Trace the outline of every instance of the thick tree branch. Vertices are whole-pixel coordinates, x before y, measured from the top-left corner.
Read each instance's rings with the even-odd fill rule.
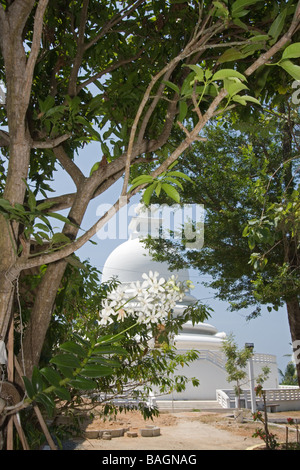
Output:
[[[6,10],[10,18],[9,22],[10,26],[14,31],[14,33],[22,33],[27,20],[35,4],[35,0],[16,0]]]
[[[1,130],[0,131],[0,147],[4,147],[8,146],[10,142],[10,138],[8,132]]]
[[[71,135],[69,134],[65,134],[63,135],[58,137],[54,139],[50,139],[45,141],[33,141],[32,144],[32,148],[46,149],[53,148],[57,147],[58,146],[65,141],[71,137]]]
[[[59,146],[54,148],[53,151],[55,156],[60,163],[70,176],[74,182],[77,188],[84,182],[85,178],[85,177],[77,165],[69,158],[64,149],[61,145]]]
[[[83,55],[85,50],[84,43],[84,35],[86,24],[88,13],[89,0],[83,0],[83,6],[81,12],[79,29],[77,43],[77,50],[75,58],[73,62],[73,66],[71,72],[69,81],[68,92],[70,96],[75,96],[76,94],[77,80],[78,74],[82,61]]]
[[[55,212],[63,210],[68,209],[73,205],[76,197],[76,193],[70,193],[66,194],[41,200],[38,201],[38,204],[46,202],[54,203],[48,210],[48,212]],[[91,198],[91,200],[99,196],[109,188],[117,181],[122,177],[124,171],[123,169],[118,172],[112,175],[101,183],[100,183],[98,187]]]
[[[2,50],[2,43],[4,34],[4,26],[7,21],[6,15],[5,12],[3,5],[0,5],[0,45]]]
[[[43,26],[43,22],[44,14],[48,4],[48,0],[39,0],[36,11],[34,20],[34,24],[32,44],[31,50],[27,61],[24,80],[24,86],[25,102],[28,103],[29,101],[33,76],[33,72],[40,49],[41,38]]]

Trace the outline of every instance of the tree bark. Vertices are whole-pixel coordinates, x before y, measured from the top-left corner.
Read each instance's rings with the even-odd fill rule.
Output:
[[[294,297],[296,298],[291,299],[286,302],[288,317],[294,354],[295,358],[298,382],[300,388],[300,312],[299,297]]]
[[[25,182],[27,178],[29,166],[31,146],[31,141],[25,120],[27,104],[24,98],[24,79],[26,67],[26,56],[21,41],[21,37],[12,37],[7,38],[8,43],[7,48],[11,52],[4,55],[6,72],[7,88],[7,113],[10,143],[9,162],[5,189],[3,194],[3,198],[9,201],[11,205],[18,203],[23,205],[26,190],[26,186]],[[17,261],[18,238],[19,224],[16,222],[11,223],[1,216],[0,221],[0,250],[1,254],[0,291],[0,335],[5,338],[11,314],[11,305],[14,288],[13,281],[6,276],[9,269]]]
[[[23,342],[23,350],[19,357],[23,370],[24,375],[31,378],[33,369],[33,367],[39,363],[40,356],[48,328],[50,322],[56,295],[58,290],[67,265],[65,259],[48,265],[46,272],[43,277],[36,296],[34,306],[32,310],[30,320],[25,331]]]
[[[67,261],[63,259],[56,262],[49,264],[38,289],[28,325],[24,333],[23,346],[23,350],[20,354],[20,360],[24,357],[24,372],[27,377],[31,378],[33,367],[38,365],[46,334],[49,326],[57,292],[61,282],[67,265]],[[69,218],[76,225],[66,224],[62,232],[72,240],[75,239],[87,207],[98,184],[96,181],[92,185],[90,180],[83,179],[81,185],[78,184],[78,188],[74,203],[69,214]]]

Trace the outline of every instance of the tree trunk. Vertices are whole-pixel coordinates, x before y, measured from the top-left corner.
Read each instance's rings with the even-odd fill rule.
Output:
[[[19,355],[20,362],[22,363],[24,375],[31,378],[34,365],[38,365],[47,330],[50,322],[56,295],[66,268],[67,262],[63,260],[48,265],[46,272],[43,277],[37,293],[34,305],[31,314],[30,320],[25,332],[23,343],[23,349],[22,354]]]
[[[63,259],[49,265],[43,278],[36,295],[35,302],[30,317],[29,323],[25,331],[23,342],[23,350],[19,357],[24,356],[25,375],[29,378],[31,378],[33,367],[38,365],[42,349],[51,318],[56,296],[68,262]],[[69,214],[69,219],[77,225],[66,224],[62,232],[72,240],[75,239],[89,202],[96,188],[88,181],[84,180],[78,188],[75,200]]]
[[[28,97],[25,92],[24,78],[26,74],[26,57],[22,42],[22,31],[18,30],[13,34],[12,30],[2,31],[2,34],[6,32],[6,36],[2,48],[4,58],[7,87],[6,106],[10,142],[9,145],[9,162],[6,183],[3,198],[9,201],[11,205],[19,204],[23,204],[26,191],[26,181],[28,174],[31,146],[31,138],[27,128],[26,117],[26,113],[28,105]],[[0,218],[0,251],[1,255],[0,288],[0,335],[4,338],[6,337],[7,329],[11,316],[11,308],[14,289],[13,279],[7,279],[7,270],[13,266],[17,258],[19,224],[16,222],[11,223],[2,216]],[[4,27],[8,27],[7,23]]]
[[[294,297],[296,298],[291,299],[286,302],[289,323],[292,341],[293,350],[295,359],[298,381],[300,387],[300,312],[299,297]]]

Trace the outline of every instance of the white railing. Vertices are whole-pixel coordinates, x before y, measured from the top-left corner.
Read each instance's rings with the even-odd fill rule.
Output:
[[[275,355],[259,353],[255,353],[253,356],[253,360],[254,362],[263,363],[275,363],[276,365],[276,357]]]
[[[216,390],[216,399],[218,403],[223,407],[221,408],[230,408],[230,398],[226,392],[222,390]]]
[[[226,363],[225,357],[223,353],[217,351],[205,350],[201,350],[197,352],[199,353],[198,358],[198,359],[202,360],[206,360],[222,368],[223,369],[225,369],[225,361]]]
[[[265,389],[266,393],[266,402],[268,403],[291,402],[300,401],[300,388],[298,387],[291,388]],[[224,389],[222,390],[216,390],[216,398],[218,402],[223,408],[235,407],[236,397],[234,390],[230,389]],[[251,402],[250,390],[243,390],[241,394],[241,399],[245,401],[246,406],[247,408],[247,403]],[[262,404],[263,400],[262,397],[257,396],[256,399],[257,404]]]
[[[199,349],[198,354],[199,352],[198,359],[207,360],[222,368],[223,369],[225,369],[226,359],[226,357],[224,353],[220,351],[206,350],[200,350]],[[257,363],[272,363],[276,364],[276,356],[268,354],[264,354],[256,353],[253,356],[253,361]]]
[[[288,400],[288,401],[295,400],[299,400],[300,402],[300,389],[298,388],[289,388],[287,389],[267,389],[266,392],[266,397],[267,401],[275,401]]]

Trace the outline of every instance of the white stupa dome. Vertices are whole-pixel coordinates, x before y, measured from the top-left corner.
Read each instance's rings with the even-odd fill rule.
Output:
[[[129,239],[114,249],[105,262],[102,274],[102,282],[107,282],[113,278],[115,278],[122,283],[129,286],[131,282],[143,281],[142,277],[143,273],[158,272],[160,276],[167,280],[174,274],[179,282],[184,282],[189,280],[189,273],[187,269],[182,269],[175,271],[171,271],[167,263],[154,261],[151,256],[148,250],[143,243],[143,238],[149,234],[149,224],[151,224],[151,235],[158,233],[161,219],[153,217],[153,213],[143,210],[142,206],[138,206],[137,216],[133,217],[129,225],[131,232]],[[199,323],[193,326],[191,322],[187,322],[183,327],[181,332],[175,338],[177,348],[181,349],[200,348],[217,349],[221,347],[225,334],[219,333],[215,327],[206,323]],[[188,291],[181,302],[177,304],[173,312],[175,315],[182,313],[190,305],[195,303],[198,300]]]
[[[189,278],[188,270],[184,269],[171,272],[167,263],[153,261],[148,251],[139,238],[130,238],[130,239],[118,246],[108,257],[105,263],[102,273],[102,282],[106,282],[114,276],[122,283],[129,283],[143,280],[142,279],[142,274],[150,271],[155,272],[155,271],[159,272],[160,276],[167,280],[172,274],[178,276],[178,280],[182,282],[187,281]]]
[[[189,274],[187,269],[183,269],[171,272],[167,263],[154,261],[150,255],[148,250],[142,242],[143,238],[147,237],[150,231],[152,235],[158,234],[161,219],[153,216],[153,212],[146,209],[141,205],[136,208],[137,216],[132,218],[129,227],[131,231],[129,240],[121,244],[110,254],[105,263],[102,273],[102,282],[106,282],[113,277],[117,277],[121,283],[130,283],[142,280],[142,274],[157,271],[159,275],[167,280],[173,274],[177,276],[179,281],[183,282],[189,280]]]

